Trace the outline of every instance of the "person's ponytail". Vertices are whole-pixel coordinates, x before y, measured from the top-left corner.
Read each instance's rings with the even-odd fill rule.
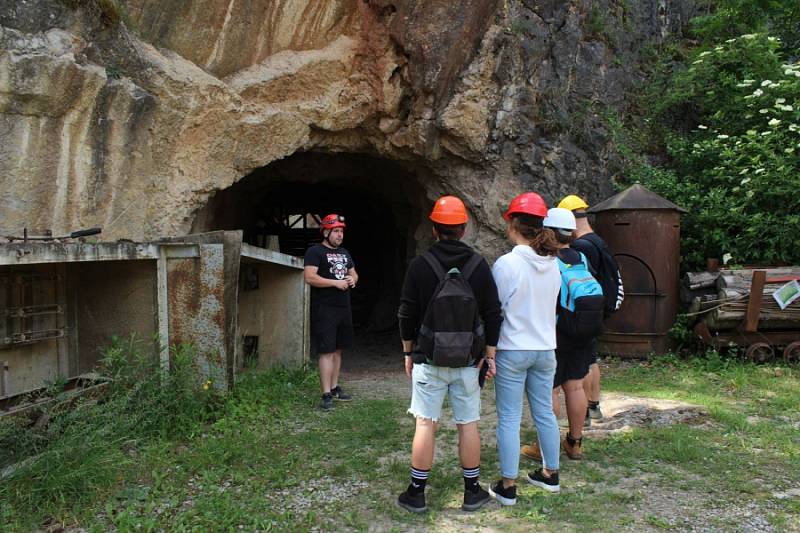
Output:
[[[530,245],[538,255],[547,256],[555,256],[559,250],[559,246],[557,238],[554,232],[548,228],[544,228],[542,224],[543,218],[525,214],[513,214],[511,220],[511,227],[517,231],[521,236],[530,241]]]

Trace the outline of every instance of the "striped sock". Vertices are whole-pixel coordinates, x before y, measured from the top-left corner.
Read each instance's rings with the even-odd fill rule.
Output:
[[[467,468],[462,465],[462,468],[464,480],[465,491],[476,492],[480,487],[478,482],[480,471],[479,465],[473,468]]]
[[[424,491],[430,472],[430,470],[425,470],[417,469],[412,466],[411,469],[411,483],[408,488],[408,492],[413,495]]]

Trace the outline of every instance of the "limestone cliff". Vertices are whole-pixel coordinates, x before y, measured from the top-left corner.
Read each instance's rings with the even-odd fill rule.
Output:
[[[429,200],[446,191],[464,196],[474,213],[477,246],[490,254],[499,250],[500,212],[511,196],[523,190],[540,190],[550,201],[576,190],[595,200],[612,192],[608,132],[601,114],[611,111],[626,113],[628,96],[639,80],[637,65],[642,49],[680,31],[692,13],[689,0],[537,0],[325,0],[189,0],[182,2],[139,0],[29,0],[0,2],[0,234],[17,233],[23,226],[61,231],[95,225],[104,227],[104,238],[149,238],[186,233],[209,198],[253,171],[292,154],[311,151],[363,153],[395,161],[408,168]]]

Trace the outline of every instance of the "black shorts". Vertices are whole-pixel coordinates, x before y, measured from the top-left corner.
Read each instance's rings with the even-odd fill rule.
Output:
[[[597,339],[593,339],[591,342],[591,352],[590,365],[593,364],[597,364],[598,357],[597,348]]]
[[[312,308],[311,325],[311,333],[314,345],[318,354],[324,354],[331,353],[337,350],[352,348],[354,340],[354,332],[352,318],[352,312],[350,307],[328,306],[318,306]]]
[[[593,354],[596,354],[595,345],[594,341],[581,343],[558,336],[557,339],[556,358],[557,364],[554,380],[553,388],[559,387],[565,382],[569,380],[579,380],[584,378],[588,374]]]

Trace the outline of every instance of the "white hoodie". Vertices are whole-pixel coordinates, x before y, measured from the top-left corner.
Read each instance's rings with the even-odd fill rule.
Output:
[[[501,328],[497,348],[501,350],[552,350],[556,348],[556,304],[561,282],[560,272],[555,257],[538,255],[529,245],[517,245],[508,253],[499,258],[491,269],[497,286],[504,319]]]

